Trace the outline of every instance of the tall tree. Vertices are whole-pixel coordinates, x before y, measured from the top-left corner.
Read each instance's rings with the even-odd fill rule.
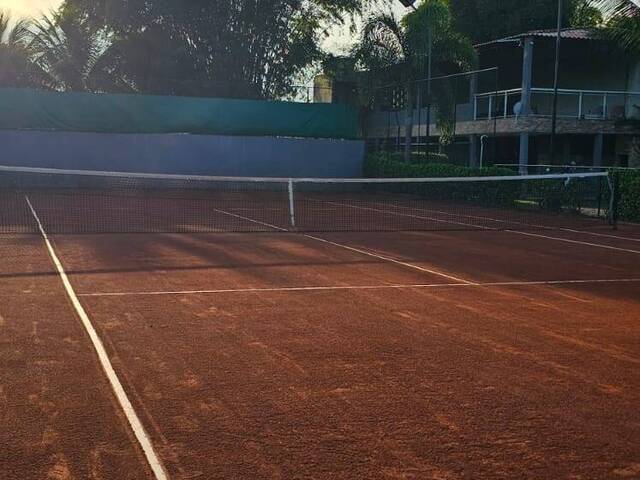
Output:
[[[368,19],[365,24],[360,42],[353,51],[360,68],[366,71],[369,82],[374,90],[388,82],[404,86],[404,101],[406,109],[405,142],[405,160],[410,156],[412,140],[414,97],[416,86],[415,81],[426,77],[426,63],[428,52],[428,39],[427,32],[431,30],[432,44],[432,76],[448,73],[470,70],[476,63],[476,54],[469,40],[453,28],[452,19],[447,0],[424,0],[416,10],[408,14],[400,21],[390,14],[378,14]],[[446,131],[451,121],[449,109],[451,102],[447,90],[446,82],[440,82],[440,92],[433,96],[438,108],[438,123],[441,130]]]
[[[13,23],[8,14],[0,11],[0,87],[23,87],[36,86],[38,83],[37,69],[35,69],[32,61],[31,53],[29,49],[30,35],[30,21],[22,19]]]
[[[66,0],[63,8],[78,8],[94,26],[103,28],[122,42],[119,56],[125,74],[136,81],[141,91],[152,90],[156,93],[195,94],[209,93],[218,95],[265,98],[290,93],[295,76],[322,56],[320,45],[323,34],[328,26],[342,22],[345,16],[358,14],[371,0],[187,0],[178,2],[174,0]],[[145,50],[139,49],[139,45],[147,45]],[[139,57],[144,61],[132,60]]]
[[[126,81],[109,62],[113,62],[113,55],[110,51],[114,41],[105,35],[105,31],[93,27],[82,14],[75,9],[67,8],[43,17],[33,22],[27,35],[33,62],[38,66],[43,85],[54,90],[67,91],[83,91],[126,90]]]

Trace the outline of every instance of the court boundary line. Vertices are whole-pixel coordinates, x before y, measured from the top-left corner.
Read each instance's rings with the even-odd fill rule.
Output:
[[[387,256],[379,254],[375,252],[354,247],[342,244],[329,240],[307,234],[302,234],[307,238],[359,253],[365,255],[383,260],[406,267],[452,280],[462,283],[472,285],[477,283],[465,279],[423,267]]]
[[[357,248],[335,242],[308,234],[302,233],[302,236],[317,241],[352,251],[375,258],[416,270],[445,278],[458,282],[469,284],[473,284],[474,282],[437,271],[399,260],[370,251]],[[261,225],[269,227],[279,231],[294,233],[296,232],[264,222],[223,210],[219,209],[213,209],[214,211]]]
[[[599,248],[635,254],[640,254],[640,250],[634,250],[602,244],[545,235],[534,234],[513,229],[500,229],[476,225],[469,223],[465,223],[446,220],[423,216],[413,215],[406,213],[375,209],[368,207],[364,207],[329,201],[325,203],[356,209],[367,210],[390,215],[401,216],[419,219],[434,221],[438,223],[445,223],[453,225],[458,225],[472,227],[482,230],[489,231],[499,231],[540,238],[571,243],[584,245]],[[496,221],[489,218],[484,219],[488,221]]]
[[[427,212],[453,216],[460,216],[471,219],[484,220],[505,224],[518,224],[527,227],[538,228],[548,230],[556,230],[588,235],[610,238],[620,240],[636,242],[640,242],[640,238],[627,237],[597,232],[592,232],[585,230],[581,230],[563,227],[548,227],[543,225],[531,224],[523,222],[502,220],[489,217],[484,217],[479,215],[455,214],[439,210],[433,210],[421,208],[416,208],[403,205],[391,205],[393,208],[423,212]],[[386,206],[379,202],[372,202],[377,205]],[[491,228],[486,229],[493,230]],[[475,225],[469,224],[471,226]]]
[[[100,364],[112,388],[114,394],[139,444],[156,480],[169,480],[168,474],[154,449],[152,442],[130,400],[110,360],[103,343],[84,308],[81,303],[48,236],[36,211],[27,195],[25,195],[25,199],[38,227],[52,261],[56,268],[65,290],[92,343]]]
[[[172,296],[206,294],[260,293],[336,291],[361,290],[387,290],[444,288],[467,287],[474,287],[478,288],[487,287],[534,286],[555,285],[598,284],[621,283],[640,283],[640,278],[626,278],[622,279],[592,279],[558,280],[522,281],[488,282],[478,283],[408,284],[374,285],[353,285],[319,286],[279,287],[224,289],[169,291],[129,292],[101,292],[78,294],[79,297],[93,298],[139,296]]]
[[[507,232],[513,233],[521,235],[539,238],[547,239],[569,243],[584,245],[616,251],[626,252],[627,253],[640,254],[640,250],[636,250],[628,249],[602,244],[594,243],[578,240],[568,239],[560,237],[556,237],[538,234],[516,230],[504,230]]]

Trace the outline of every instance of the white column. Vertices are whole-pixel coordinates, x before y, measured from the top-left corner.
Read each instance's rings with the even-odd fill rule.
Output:
[[[531,112],[531,95],[532,81],[533,59],[533,48],[534,44],[532,38],[529,37],[524,39],[523,56],[522,82],[521,89],[522,89],[521,98],[522,111],[521,116],[528,116]]]
[[[602,133],[597,133],[594,138],[593,151],[593,166],[603,166],[603,137],[604,137]]]
[[[520,133],[519,161],[519,171],[522,176],[528,174],[529,154],[529,133]]]

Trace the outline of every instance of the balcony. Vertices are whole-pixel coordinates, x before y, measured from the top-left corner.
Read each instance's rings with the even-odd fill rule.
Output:
[[[563,119],[612,121],[630,119],[640,119],[640,92],[585,90],[558,89],[558,98],[557,117]],[[475,94],[473,104],[473,120],[491,120],[497,118],[509,118],[521,116],[520,101],[522,94],[522,88]],[[531,111],[530,116],[548,117],[552,116],[554,90],[549,88],[532,88],[530,105]]]

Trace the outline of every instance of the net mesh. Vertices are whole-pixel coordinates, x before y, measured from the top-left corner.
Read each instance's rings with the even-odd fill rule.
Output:
[[[610,215],[611,188],[606,173],[500,177],[405,179],[302,179],[234,178],[135,174],[107,172],[90,172],[0,167],[0,233],[39,233],[37,219],[50,234],[198,232],[354,231],[454,230],[548,228],[571,226],[587,227],[602,225]]]

